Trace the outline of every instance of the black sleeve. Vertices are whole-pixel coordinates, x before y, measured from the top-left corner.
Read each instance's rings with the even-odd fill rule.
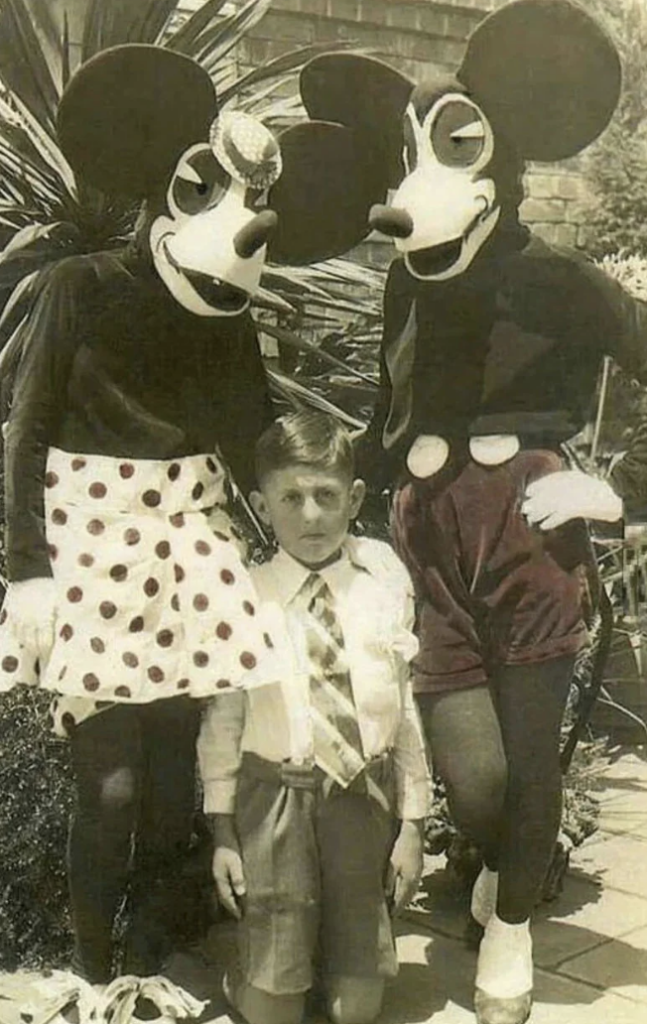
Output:
[[[5,463],[5,499],[7,570],[10,582],[52,575],[45,534],[44,501],[45,470],[49,446],[56,443],[58,426],[64,414],[70,363],[79,337],[78,326],[79,282],[77,275],[60,263],[55,269],[45,272],[23,331],[21,359],[16,372],[11,407],[5,431],[4,447]]]
[[[257,439],[273,421],[276,415],[260,350],[257,330],[251,317],[243,317],[230,355],[227,406],[229,413],[226,423],[222,424],[219,440],[223,455],[240,490],[245,496],[255,487],[254,450]]]

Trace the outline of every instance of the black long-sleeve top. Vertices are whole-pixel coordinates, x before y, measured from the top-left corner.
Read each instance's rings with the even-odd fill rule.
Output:
[[[271,403],[252,318],[246,314],[235,317],[199,317],[184,310],[172,297],[149,262],[132,250],[66,258],[44,274],[25,331],[5,439],[5,496],[7,567],[10,581],[51,575],[44,528],[44,479],[48,447],[53,446],[72,452],[156,460],[212,452],[219,447],[239,486],[245,490],[253,483],[253,449],[256,438],[272,418]]]
[[[386,286],[380,394],[365,443],[361,446],[363,469],[380,486],[397,476],[411,444],[419,434],[444,436],[450,443],[485,434],[517,434],[525,447],[556,447],[581,429],[589,415],[602,355],[609,354],[632,376],[647,385],[647,304],[629,296],[616,282],[580,254],[550,246],[521,228],[494,241],[462,276],[442,282],[416,281],[399,258],[392,265]],[[647,425],[636,430],[629,449],[612,473],[612,484],[633,514],[647,511]]]

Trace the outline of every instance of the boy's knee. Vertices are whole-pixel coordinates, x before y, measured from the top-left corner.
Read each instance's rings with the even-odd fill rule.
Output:
[[[365,978],[346,976],[336,976],[329,981],[327,994],[328,1014],[333,1024],[372,1024],[379,1014],[382,1006],[384,990],[384,981],[380,978]]]
[[[100,794],[101,804],[104,810],[110,810],[119,811],[131,806],[135,798],[135,779],[130,768],[119,768],[104,777],[101,783],[101,790]]]
[[[303,994],[286,994],[282,995],[269,993],[244,983],[236,993],[230,993],[228,999],[248,1024],[301,1024],[303,1018],[305,998]]]

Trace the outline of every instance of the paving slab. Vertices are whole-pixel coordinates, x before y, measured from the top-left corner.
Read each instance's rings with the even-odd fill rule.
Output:
[[[647,1021],[647,928],[643,928],[619,938],[611,940],[586,953],[564,962],[559,969],[560,974],[595,985],[617,995],[625,996],[643,1005],[643,1018]]]
[[[590,871],[601,880],[604,887],[617,889],[647,899],[647,839],[631,835],[613,835],[605,841],[587,842],[573,852],[572,863],[584,872]]]

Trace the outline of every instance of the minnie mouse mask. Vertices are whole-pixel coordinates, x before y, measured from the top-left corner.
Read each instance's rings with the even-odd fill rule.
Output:
[[[106,193],[128,196],[146,203],[148,240],[155,268],[173,297],[187,310],[201,316],[234,316],[244,312],[257,288],[266,258],[278,263],[303,264],[341,254],[359,242],[365,233],[370,202],[365,193],[365,183],[375,177],[368,153],[357,150],[354,134],[342,126],[315,121],[295,126],[282,133],[279,141],[256,119],[236,111],[219,112],[215,89],[207,72],[191,58],[157,46],[126,44],[100,53],[81,67],[62,96],[58,114],[58,132],[62,150],[78,177]]]
[[[469,39],[464,59],[455,76],[432,79],[416,86],[393,69],[373,59],[345,53],[319,56],[303,70],[301,85],[304,104],[312,117],[338,122],[354,132],[359,145],[371,153],[384,173],[374,192],[370,225],[393,238],[410,274],[420,280],[443,281],[465,272],[507,211],[515,209],[523,195],[518,182],[525,160],[555,161],[576,155],[604,130],[617,104],[621,81],[619,57],[610,39],[582,7],[567,0],[515,0],[483,19]],[[382,204],[389,188],[395,191],[388,206]],[[364,182],[367,196],[373,182]]]

